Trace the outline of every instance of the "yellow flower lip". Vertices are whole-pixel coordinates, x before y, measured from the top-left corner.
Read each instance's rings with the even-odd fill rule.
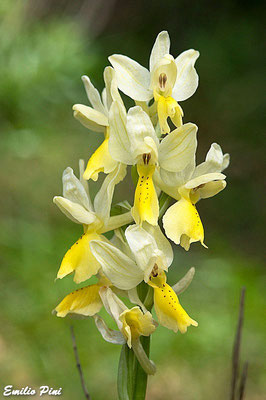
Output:
[[[148,284],[153,287],[154,291],[154,299],[155,311],[159,321],[161,325],[176,332],[179,330],[181,333],[185,333],[187,331],[187,327],[191,325],[197,327],[198,323],[190,317],[183,308],[180,303],[176,294],[172,288],[166,282],[166,277],[164,271],[159,273],[151,274]]]
[[[155,331],[156,327],[153,321],[152,316],[150,312],[143,313],[137,305],[131,309],[127,309],[120,314],[119,319],[122,323],[122,332],[126,339],[130,348],[132,346],[132,342],[136,341],[140,336],[149,336]]]
[[[158,220],[159,212],[159,207],[158,200],[155,188],[153,182],[152,178],[155,170],[155,165],[150,165],[149,163],[150,159],[149,154],[145,154],[143,159],[144,163],[143,165],[137,165],[137,169],[139,177],[137,186],[135,192],[134,205],[132,209],[132,215],[138,225],[145,221],[149,222],[152,225],[156,225]]]
[[[178,127],[182,125],[183,110],[182,109],[177,102],[172,96],[171,98],[171,93],[166,93],[162,92],[161,94],[154,90],[154,98],[157,103],[158,118],[162,134],[168,133],[170,132],[170,128],[166,119],[170,118],[174,125]]]

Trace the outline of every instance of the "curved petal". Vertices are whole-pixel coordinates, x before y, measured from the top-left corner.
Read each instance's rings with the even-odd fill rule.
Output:
[[[117,161],[112,158],[110,154],[108,144],[109,140],[107,137],[100,146],[96,150],[92,155],[89,160],[85,171],[82,177],[87,180],[91,179],[97,182],[99,173],[103,172],[107,174],[113,171],[117,166]]]
[[[60,196],[54,196],[53,201],[64,214],[75,223],[89,225],[95,222],[96,221],[96,217],[94,213],[87,211],[84,207],[65,198]]]
[[[101,298],[104,306],[107,312],[115,321],[119,329],[120,331],[122,327],[122,323],[119,318],[120,314],[128,308],[125,305],[112,290],[108,287],[102,287],[99,292]]]
[[[210,173],[217,173],[221,172],[226,168],[228,167],[229,163],[229,154],[225,154],[224,156],[221,148],[217,143],[213,143],[210,148],[206,156],[206,160],[202,163],[196,167],[193,177],[196,177]]]
[[[159,146],[159,161],[160,167],[168,171],[173,172],[178,172],[183,170],[194,158],[197,145],[197,141],[196,136],[198,129],[196,125],[191,123],[188,123],[176,129],[166,136],[162,141]]]
[[[138,225],[131,225],[126,229],[125,234],[128,243],[138,265],[144,273],[145,277],[148,278],[156,262],[158,257],[162,258],[164,262],[162,266],[167,269],[166,263],[166,259],[163,252],[159,251],[157,244],[154,238],[144,229]]]
[[[221,173],[207,173],[209,174],[199,176],[195,178],[192,179],[185,184],[185,188],[187,189],[191,189],[196,188],[199,186],[204,185],[209,182],[221,180],[223,180],[227,177],[223,174]]]
[[[126,343],[126,341],[122,333],[119,331],[114,330],[109,328],[101,317],[97,315],[94,316],[95,323],[97,328],[101,334],[104,340],[110,343],[115,344],[121,344],[119,345]]]
[[[179,187],[184,185],[192,176],[195,168],[195,157],[193,157],[191,161],[189,163],[184,169],[179,172],[171,172],[166,170],[162,168],[160,168],[160,174],[156,174],[156,178],[155,182],[157,185],[157,181],[158,179],[158,184],[160,188],[160,185],[166,185],[166,189],[168,186],[168,191],[163,188],[163,186],[162,186],[162,190],[164,191],[170,195],[171,197],[176,198],[176,194],[179,200],[179,196],[177,192],[177,191]],[[175,193],[173,196],[171,193]],[[169,190],[172,191],[168,193]],[[157,176],[160,175],[160,178]]]
[[[154,226],[147,223],[143,223],[143,227],[154,239],[158,248],[164,255],[166,259],[166,264],[168,268],[172,263],[173,261],[173,252],[172,247],[170,243],[165,236],[159,226],[160,225]]]
[[[199,193],[199,197],[202,199],[212,197],[217,194],[221,191],[226,187],[226,181],[222,180],[218,180],[220,181],[213,181],[209,182],[203,186],[204,187],[198,189]]]
[[[178,295],[185,291],[191,283],[195,274],[195,268],[193,267],[189,269],[189,270],[182,279],[179,280],[172,288],[176,294],[177,295]]]
[[[106,176],[100,189],[95,197],[94,202],[94,208],[97,215],[107,224],[108,220],[110,216],[110,212],[113,196],[115,186],[121,181],[123,180],[126,174],[126,166],[120,163],[119,163],[113,171]]]
[[[90,246],[92,252],[102,267],[104,273],[113,284],[115,286],[120,289],[128,290],[138,285],[143,279],[143,273],[141,269],[135,264],[135,262],[110,243],[106,243],[98,241],[91,241]]]
[[[105,108],[102,102],[100,95],[98,91],[93,85],[90,80],[88,76],[84,75],[83,77],[82,75],[82,80],[85,87],[86,92],[89,100],[93,108],[94,109],[107,116],[108,116],[107,110]]]
[[[91,240],[96,240],[100,241],[105,238],[94,232],[83,234],[77,242],[73,244],[71,248],[67,252],[62,260],[60,268],[57,275],[57,279],[61,279],[67,275],[75,271],[74,282],[80,283],[88,279],[92,276],[96,274],[99,270],[101,266],[92,253],[90,249],[89,244]]]
[[[187,99],[192,96],[195,92],[198,86],[198,79],[199,81],[198,75],[194,67],[195,62],[199,56],[199,52],[192,49],[185,51],[178,56],[175,61],[177,69],[177,75],[175,84],[173,89],[172,96],[178,101],[182,101]]]
[[[87,191],[79,179],[75,176],[72,168],[69,167],[64,170],[62,178],[63,184],[63,196],[67,199],[75,203],[79,204],[89,211],[93,211],[92,205]]]
[[[109,60],[116,72],[117,81],[119,89],[134,100],[143,101],[149,101],[153,96],[152,92],[149,89],[150,79],[150,75],[148,70],[135,61],[123,55],[113,54],[115,55],[110,56]]]
[[[127,121],[126,112],[122,106],[117,102],[113,102],[113,103],[110,109],[109,116],[110,129],[109,148],[110,153],[113,159],[128,165],[134,164],[131,152],[131,144],[130,140],[126,126]]]
[[[89,286],[78,289],[66,296],[55,309],[58,317],[64,317],[68,314],[77,314],[87,316],[93,316],[101,310],[103,304],[99,295],[99,291],[100,287],[97,283]]]
[[[102,113],[90,107],[80,104],[76,104],[73,106],[74,116],[74,117],[82,123],[82,125],[91,130],[97,132],[105,132],[106,125],[107,127],[108,125],[108,118]]]
[[[170,48],[170,40],[169,35],[167,31],[163,31],[158,34],[158,35],[156,39],[151,52],[149,65],[150,67],[150,71],[152,71],[156,63],[167,54],[169,54]]]
[[[156,134],[150,118],[140,106],[136,106],[129,109],[127,117],[127,122],[126,127],[131,146],[131,152],[133,159],[137,159],[141,155],[148,153],[157,153],[157,149],[156,147],[159,143],[158,138]],[[152,143],[144,139],[149,137],[154,142]],[[158,161],[156,160],[152,160],[151,162]]]
[[[104,78],[106,89],[106,101],[107,109],[109,110],[113,101],[117,102],[125,109],[123,102],[123,101],[118,90],[116,75],[115,70],[111,67],[109,66],[105,68],[104,73]]]

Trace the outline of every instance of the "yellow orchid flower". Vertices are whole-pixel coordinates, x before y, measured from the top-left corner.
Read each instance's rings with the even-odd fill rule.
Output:
[[[149,70],[145,68],[130,58],[122,55],[115,54],[109,57],[110,62],[116,71],[117,77],[118,88],[123,92],[138,102],[149,102],[153,97],[157,106],[158,119],[162,134],[169,133],[170,129],[167,123],[167,119],[169,116],[176,127],[180,126],[182,122],[183,111],[177,102],[186,100],[193,95],[197,88],[198,84],[198,76],[194,66],[196,61],[199,56],[199,52],[192,49],[183,52],[175,59],[169,54],[170,48],[170,39],[167,31],[162,31],[157,37],[151,52]]]
[[[154,332],[156,328],[153,322],[152,316],[150,312],[143,313],[138,306],[125,310],[120,314],[119,319],[122,323],[121,331],[126,339],[128,345],[131,349],[133,343],[141,336],[150,336]]]
[[[160,175],[156,174],[154,178],[157,186],[159,187],[170,196],[174,198],[178,201],[168,208],[163,218],[163,225],[167,236],[177,244],[180,244],[185,250],[189,250],[191,243],[199,241],[205,248],[204,239],[204,231],[202,223],[195,204],[201,199],[208,198],[213,196],[225,188],[226,184],[225,180],[226,176],[220,172],[229,165],[229,158],[228,154],[223,155],[220,146],[214,143],[207,154],[206,161],[196,167],[193,160],[188,164],[188,168],[179,174],[173,174],[163,171]]]
[[[194,154],[196,146],[196,135],[197,129],[196,125],[190,123],[186,124],[170,133],[168,136],[159,141],[149,116],[140,106],[136,106],[129,109],[128,115],[118,102],[114,102],[111,107],[110,112],[110,129],[109,150],[113,159],[128,165],[137,165],[137,171],[139,176],[134,198],[134,204],[132,210],[132,216],[137,224],[141,224],[145,221],[152,225],[156,225],[159,213],[159,207],[157,195],[153,180],[153,176],[157,167],[170,172],[177,172],[185,168],[190,159]]]
[[[175,292],[166,282],[166,277],[163,271],[158,272],[158,268],[155,264],[155,267],[150,277],[148,284],[153,287],[154,293],[154,301],[155,311],[158,318],[159,323],[163,326],[176,332],[179,330],[181,333],[185,333],[190,325],[197,327],[198,323],[191,318],[189,316],[186,312],[181,305]]]
[[[84,179],[88,180],[90,179],[97,181],[100,172],[109,173],[113,171],[117,166],[117,162],[111,156],[108,149],[109,137],[109,110],[113,100],[117,101],[124,107],[122,100],[117,89],[115,74],[114,70],[110,67],[106,67],[104,73],[104,79],[106,87],[101,97],[97,89],[92,84],[90,80],[87,76],[83,76],[82,79],[86,89],[87,95],[92,107],[87,106],[80,104],[76,104],[73,106],[74,116],[77,119],[86,127],[92,131],[104,133],[104,141],[96,150],[89,159],[84,175]]]
[[[95,198],[93,206],[90,198],[87,183],[82,179],[83,171],[81,167],[81,179],[76,178],[71,168],[67,168],[63,174],[63,197],[57,195],[54,199],[54,202],[61,210],[65,214],[73,221],[83,225],[85,233],[74,243],[65,255],[61,263],[57,276],[60,279],[75,271],[74,280],[77,284],[88,279],[93,275],[97,274],[101,266],[92,253],[90,247],[90,242],[94,240],[106,241],[106,239],[102,234],[132,221],[130,212],[118,216],[110,217],[110,211],[114,188],[124,177],[126,172],[125,166],[118,164],[115,170],[106,177],[101,188]]]
[[[156,324],[152,317],[151,313],[147,311],[144,314],[138,306],[128,309],[125,305],[109,287],[102,287],[99,292],[104,306],[106,310],[116,323],[119,330],[123,336],[129,348],[132,348],[136,356],[142,367],[146,372],[148,374],[152,375],[156,372],[156,368],[154,364],[147,356],[140,341],[140,336],[149,336],[156,330]],[[103,324],[101,319],[96,317],[96,325],[105,340],[109,341],[109,332]],[[114,343],[113,338],[110,340]]]

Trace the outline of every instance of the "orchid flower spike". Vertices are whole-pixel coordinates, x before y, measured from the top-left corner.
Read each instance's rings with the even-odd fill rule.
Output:
[[[185,100],[192,96],[198,87],[198,76],[196,71],[194,65],[199,55],[198,51],[191,49],[183,52],[176,58],[169,54],[170,50],[170,39],[167,31],[161,31],[157,37],[151,52],[149,70],[130,58],[123,55],[114,54],[108,58],[110,62],[116,71],[117,77],[118,88],[127,95],[139,102],[149,102],[153,97],[155,101],[162,135],[170,132],[170,128],[167,122],[169,116],[176,127],[182,125],[183,111],[177,102]]]

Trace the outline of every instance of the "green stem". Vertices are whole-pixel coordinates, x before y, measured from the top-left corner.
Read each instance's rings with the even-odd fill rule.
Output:
[[[122,346],[119,363],[117,387],[118,387],[118,396],[119,400],[145,400],[146,396],[147,384],[148,378],[147,374],[142,367],[139,362],[132,348],[131,350],[126,344]],[[150,298],[149,293],[149,286],[143,282],[138,286],[138,293],[140,298],[143,303],[147,297]],[[141,336],[140,341],[147,356],[149,358],[150,348],[150,337]],[[153,304],[149,301],[147,305],[149,310],[151,310]]]

